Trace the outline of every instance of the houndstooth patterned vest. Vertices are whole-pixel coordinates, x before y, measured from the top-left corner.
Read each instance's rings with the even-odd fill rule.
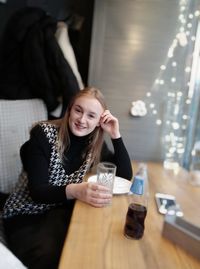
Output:
[[[71,174],[67,176],[57,149],[57,145],[58,129],[54,125],[47,123],[42,123],[40,124],[48,140],[51,147],[51,151],[49,169],[49,183],[56,186],[64,186],[73,183],[79,183],[83,181],[83,178],[89,167],[90,158],[90,154],[87,155],[85,160],[78,170]],[[29,192],[27,175],[23,170],[19,178],[19,181],[14,191],[10,196],[6,202],[3,213],[3,217],[6,218],[11,217],[16,215],[27,214],[25,215],[40,214],[59,204],[43,204],[35,203],[32,199]]]

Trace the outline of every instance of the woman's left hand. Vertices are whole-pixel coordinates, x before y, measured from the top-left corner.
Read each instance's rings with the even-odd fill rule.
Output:
[[[74,183],[67,185],[65,190],[66,192],[67,199],[74,199],[74,198],[89,204],[95,207],[103,207],[111,203],[112,195],[107,187],[98,184],[93,182],[89,183],[90,182],[83,182],[78,184]]]
[[[103,114],[101,115],[100,124],[100,125],[104,131],[108,133],[111,137],[113,139],[115,139],[121,137],[119,130],[119,124],[118,119],[111,114],[109,110],[105,110]]]

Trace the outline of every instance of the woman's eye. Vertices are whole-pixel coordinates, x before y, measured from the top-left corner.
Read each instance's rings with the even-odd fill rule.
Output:
[[[81,112],[81,109],[77,108],[75,108],[75,111],[79,113]]]
[[[96,117],[92,114],[89,114],[88,117],[92,119]]]

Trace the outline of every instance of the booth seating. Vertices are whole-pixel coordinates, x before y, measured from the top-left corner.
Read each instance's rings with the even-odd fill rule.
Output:
[[[6,240],[3,228],[2,221],[2,211],[3,205],[7,196],[11,193],[14,188],[20,174],[22,167],[20,156],[20,148],[23,143],[29,138],[29,132],[32,126],[37,122],[43,120],[47,120],[48,115],[46,106],[42,100],[38,99],[26,99],[24,100],[0,100],[0,199],[0,242],[1,245],[7,246]],[[10,251],[6,251],[9,256]]]

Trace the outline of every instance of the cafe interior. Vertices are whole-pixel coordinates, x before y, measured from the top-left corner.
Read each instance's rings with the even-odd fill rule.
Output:
[[[65,240],[59,264],[59,269],[69,268],[98,269],[129,269],[133,268],[148,269],[195,269],[200,268],[200,100],[200,0],[74,0],[41,1],[21,0],[0,0],[0,71],[0,185],[1,211],[7,195],[12,191],[17,181],[21,168],[19,148],[28,138],[30,126],[40,120],[60,118],[68,103],[68,96],[63,92],[50,95],[59,98],[61,93],[61,99],[52,101],[38,91],[33,91],[29,85],[20,92],[15,89],[24,77],[22,63],[17,53],[20,48],[26,16],[25,12],[18,16],[19,23],[11,17],[20,10],[36,7],[41,9],[57,21],[56,39],[70,68],[67,72],[67,79],[73,73],[75,82],[67,84],[73,91],[76,84],[81,89],[85,86],[94,86],[101,90],[112,113],[118,118],[122,137],[132,162],[133,176],[131,182],[120,190],[115,182],[111,205],[99,209],[77,200],[74,207],[69,228]],[[147,207],[143,237],[138,240],[128,238],[123,234],[127,211],[131,200],[130,190],[142,164],[145,168],[145,183],[148,189],[146,193]],[[10,250],[5,237],[0,212],[0,252],[2,268],[26,268]],[[31,73],[32,83],[39,83],[38,77],[34,79],[34,67],[29,60],[23,62]],[[110,140],[105,137],[108,147],[112,150]],[[27,48],[34,49],[30,42]],[[11,60],[8,64],[7,58],[11,55]],[[17,38],[12,38],[14,32]],[[88,174],[85,180],[92,176]]]

